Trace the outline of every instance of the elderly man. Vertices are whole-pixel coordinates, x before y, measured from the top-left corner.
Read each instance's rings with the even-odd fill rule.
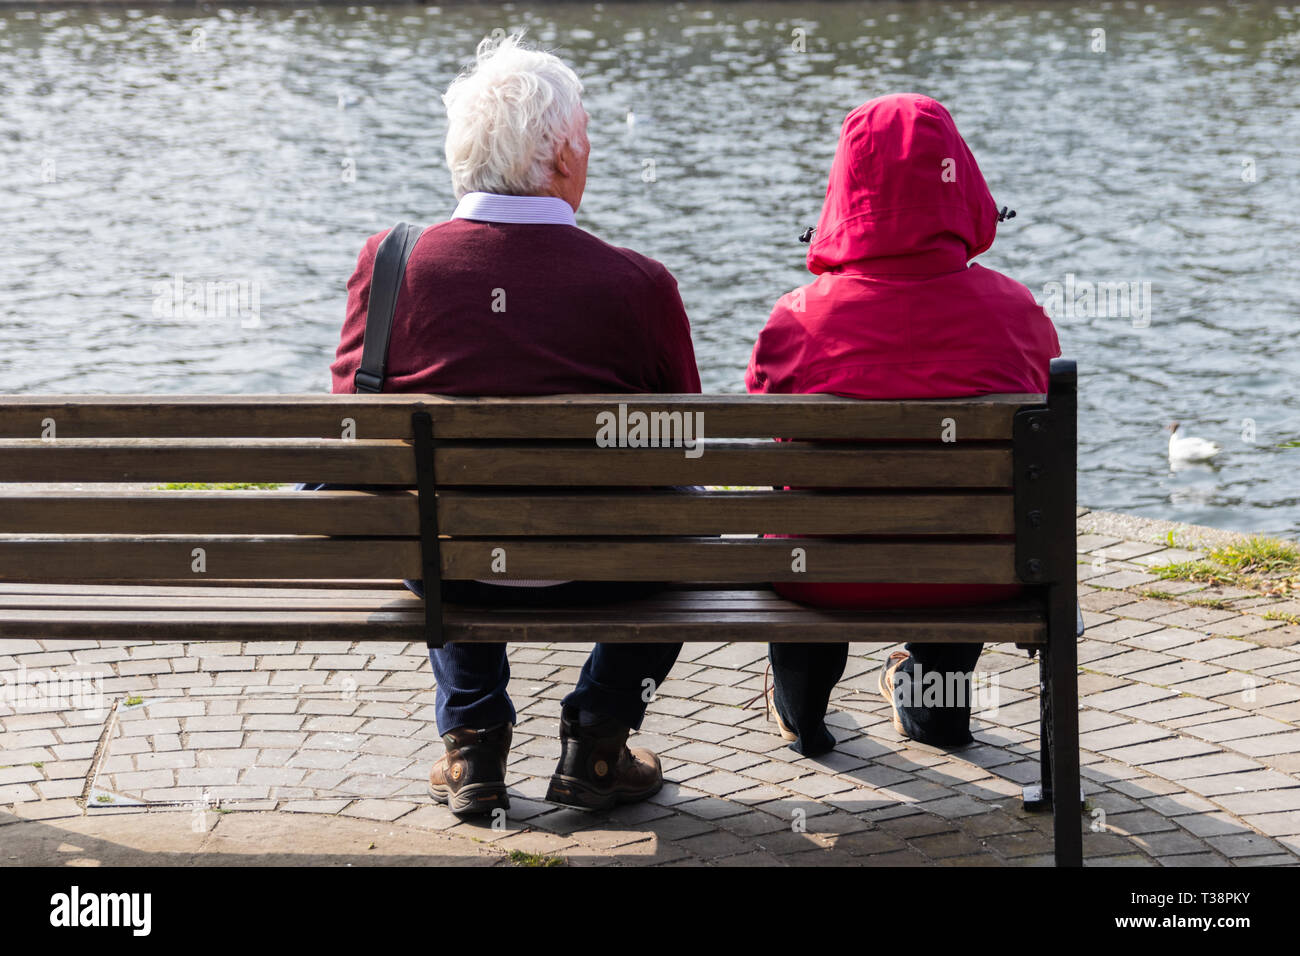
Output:
[[[476,64],[453,82],[444,97],[449,120],[445,153],[458,203],[451,220],[426,228],[412,251],[395,308],[385,391],[494,396],[575,393],[699,392],[700,387],[688,322],[675,281],[663,265],[629,250],[609,245],[576,226],[575,215],[585,189],[589,149],[581,83],[572,70],[551,54],[527,48],[513,37],[479,44]],[[681,645],[599,644],[585,662],[575,689],[563,700],[560,721],[561,754],[546,799],[589,810],[650,797],[663,785],[657,755],[626,745],[645,715],[644,688],[664,681]],[[516,713],[507,693],[509,668],[504,645],[452,645],[429,652],[437,687],[437,722],[447,750],[430,771],[430,793],[458,814],[486,813],[509,804],[504,776]],[[442,585],[447,600],[531,604],[606,599],[633,592],[629,585],[515,581],[506,585],[469,582]],[[332,371],[334,392],[351,392],[362,352],[371,277],[381,233],[367,240],[348,285],[348,312]]]

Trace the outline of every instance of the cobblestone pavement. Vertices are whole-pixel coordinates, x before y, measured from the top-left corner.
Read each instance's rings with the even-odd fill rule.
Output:
[[[764,645],[687,645],[634,742],[662,754],[668,784],[652,801],[597,815],[562,810],[540,800],[558,753],[558,707],[584,660],[585,646],[513,646],[511,693],[520,713],[510,767],[511,811],[499,824],[462,822],[425,796],[428,766],[440,755],[428,662],[421,644],[246,644],[0,640],[0,676],[102,674],[103,711],[0,709],[0,863],[434,863],[506,865],[561,859],[572,865],[1050,865],[1051,816],[1021,809],[1020,788],[1037,777],[1037,664],[1009,645],[988,646],[978,666],[990,680],[971,746],[950,752],[901,740],[875,687],[880,664],[894,646],[855,644],[829,718],[840,743],[826,758],[805,759],[786,748],[754,698],[764,686]],[[1085,858],[1088,865],[1285,865],[1300,862],[1300,626],[1300,602],[1177,581],[1158,581],[1148,568],[1196,553],[1096,534],[1084,514],[1079,539],[1079,592],[1088,631],[1079,645]]]

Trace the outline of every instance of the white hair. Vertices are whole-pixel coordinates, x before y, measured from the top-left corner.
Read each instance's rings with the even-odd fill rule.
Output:
[[[523,47],[517,34],[500,39],[488,38],[478,44],[475,65],[454,80],[442,98],[449,118],[445,149],[456,199],[475,191],[512,195],[539,195],[551,180],[554,157],[562,144],[576,142],[583,115],[581,96],[583,87],[575,72],[553,54]]]

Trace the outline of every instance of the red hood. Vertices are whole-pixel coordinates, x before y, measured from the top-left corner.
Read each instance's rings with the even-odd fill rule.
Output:
[[[978,166],[945,107],[929,97],[911,93],[882,96],[854,109],[845,119],[830,173],[824,206],[806,260],[811,273],[842,272],[869,274],[937,274],[957,270],[993,243],[998,211]]]

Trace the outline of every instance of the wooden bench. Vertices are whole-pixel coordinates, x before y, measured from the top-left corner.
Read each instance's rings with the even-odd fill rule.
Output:
[[[1054,804],[1057,864],[1079,865],[1081,853],[1076,667],[1075,530],[1076,377],[1073,362],[1055,362],[1049,395],[990,396],[964,400],[863,402],[826,396],[576,396],[482,399],[406,395],[237,397],[11,396],[0,400],[0,482],[17,483],[0,497],[0,637],[106,639],[559,642],[620,641],[922,641],[1012,643],[1038,653],[1041,664],[1041,791],[1029,798]],[[778,598],[765,584],[789,580],[1025,584],[1024,598],[994,606],[858,612],[813,609]],[[398,583],[419,578],[429,581],[516,578],[675,582],[656,596],[605,606],[537,609],[443,606],[436,586],[422,602]],[[24,483],[323,482],[378,490],[144,491],[23,489]],[[639,447],[641,412],[670,447]],[[704,446],[671,445],[687,415]],[[684,494],[677,486],[749,488]]]

